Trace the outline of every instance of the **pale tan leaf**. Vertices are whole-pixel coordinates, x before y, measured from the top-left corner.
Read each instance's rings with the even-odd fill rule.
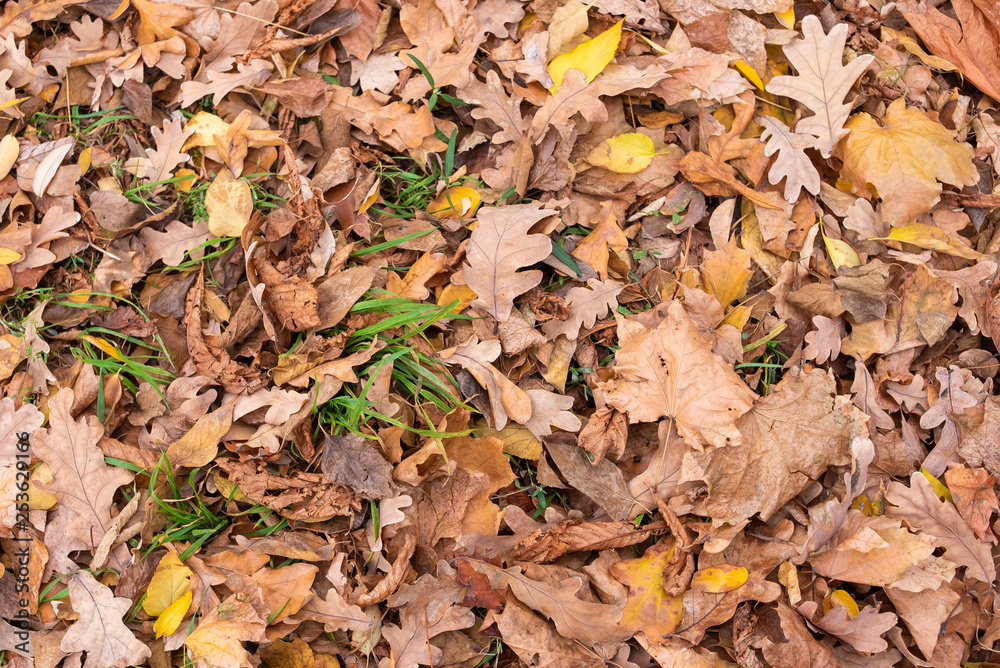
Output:
[[[60,504],[76,512],[77,516],[65,532],[70,538],[77,539],[95,549],[111,523],[111,505],[119,487],[133,480],[133,474],[125,469],[107,465],[104,460],[104,453],[97,445],[104,431],[100,422],[93,415],[75,421],[70,413],[74,398],[74,390],[67,388],[59,391],[49,401],[49,428],[32,433],[31,442],[34,453],[49,465],[54,482],[41,488],[57,496]]]
[[[80,618],[70,626],[59,645],[61,651],[67,653],[85,651],[87,655],[83,668],[109,668],[143,664],[151,653],[150,649],[136,638],[122,620],[133,607],[132,600],[125,598],[117,598],[106,585],[99,583],[89,571],[80,570],[68,576],[69,601]]]
[[[207,190],[205,198],[205,207],[208,214],[208,227],[210,232],[217,237],[239,237],[248,222],[253,211],[253,202],[250,186],[244,179],[236,178],[228,168],[221,168]]]
[[[849,131],[844,127],[852,106],[843,100],[854,83],[874,59],[873,55],[861,55],[844,67],[842,62],[848,30],[845,23],[838,24],[826,35],[818,17],[811,15],[802,19],[803,38],[791,42],[783,47],[786,56],[799,74],[795,76],[785,75],[772,78],[765,87],[768,92],[794,99],[805,105],[814,115],[796,122],[795,133],[811,135],[816,138],[816,146],[824,157],[829,157],[840,138]]]
[[[478,295],[470,305],[488,314],[498,323],[506,321],[513,307],[513,299],[539,284],[543,275],[540,270],[517,271],[524,267],[542,261],[551,254],[551,240],[544,234],[529,234],[530,228],[537,222],[554,214],[552,210],[541,208],[540,202],[528,205],[517,205],[500,208],[482,208],[478,213],[478,222],[471,235],[467,250],[467,263],[463,265],[466,284]]]
[[[955,134],[917,108],[907,108],[904,99],[900,98],[889,105],[883,120],[877,120],[866,113],[855,114],[846,125],[851,132],[837,149],[837,154],[843,161],[842,176],[858,193],[867,194],[869,184],[873,185],[882,201],[882,216],[893,226],[909,225],[938,202],[942,187],[938,181],[958,186],[974,185],[978,180],[978,173],[972,161],[973,153],[969,145],[955,141]]]
[[[598,383],[609,405],[628,414],[631,423],[657,421],[665,416],[675,421],[677,430],[691,446],[699,449],[709,446],[739,446],[745,441],[736,426],[736,420],[750,409],[756,396],[732,370],[732,366],[714,353],[678,301],[669,303],[666,317],[656,328],[648,329],[639,322],[617,316],[620,347],[616,353],[613,379]]]
[[[189,656],[197,668],[250,668],[254,665],[245,646],[247,642],[265,642],[264,632],[266,627],[267,608],[262,599],[260,589],[251,589],[245,592],[234,593],[217,605],[206,615],[202,616],[196,628],[184,641]]]
[[[764,116],[757,119],[765,128],[760,139],[765,142],[765,156],[777,155],[768,172],[768,181],[775,186],[785,178],[784,199],[792,204],[797,201],[803,186],[810,194],[817,195],[820,190],[820,175],[804,150],[813,146],[815,139],[793,132],[782,121],[770,116]]]
[[[937,544],[945,550],[944,558],[966,567],[967,575],[983,582],[992,582],[996,576],[990,544],[980,540],[961,516],[951,501],[939,499],[926,477],[919,471],[911,475],[909,487],[897,482],[891,483],[885,497],[891,503],[886,512],[889,517],[904,521],[914,529],[936,540]]]
[[[150,164],[142,167],[139,174],[141,178],[153,183],[158,183],[169,180],[177,167],[187,162],[189,158],[188,154],[182,152],[182,147],[189,136],[194,132],[190,129],[185,129],[185,120],[181,117],[164,121],[162,129],[154,126],[150,129],[157,148],[145,149]]]
[[[494,429],[503,429],[509,417],[519,423],[526,424],[532,415],[532,401],[528,394],[519,388],[508,378],[491,364],[502,353],[499,341],[478,341],[477,337],[473,336],[463,344],[442,351],[437,355],[446,362],[457,364],[470,372],[479,384],[487,390],[493,412]]]
[[[179,220],[174,220],[167,224],[162,233],[150,227],[143,228],[139,233],[139,238],[145,245],[144,258],[151,264],[157,261],[161,261],[168,266],[178,266],[183,262],[186,254],[209,240],[211,236],[205,221],[196,221],[193,226],[186,225]]]
[[[593,327],[597,320],[606,316],[609,310],[613,310],[618,306],[617,297],[624,288],[622,284],[612,280],[601,281],[597,279],[591,279],[585,287],[576,287],[569,290],[566,295],[566,300],[571,311],[570,317],[565,321],[553,320],[543,324],[542,329],[548,339],[553,340],[562,334],[571,340],[576,339],[581,327],[588,328]]]
[[[551,435],[553,427],[569,432],[577,433],[582,425],[581,421],[570,411],[574,403],[573,397],[557,394],[547,390],[535,389],[526,391],[531,401],[531,418],[523,424],[538,438]]]
[[[238,72],[226,73],[213,70],[206,70],[205,75],[207,81],[187,81],[181,84],[181,90],[179,101],[181,107],[185,108],[209,95],[213,96],[212,104],[217,107],[226,95],[236,89],[241,87],[250,88],[266,81],[270,74],[273,66],[266,60],[255,59],[246,64],[238,63]]]

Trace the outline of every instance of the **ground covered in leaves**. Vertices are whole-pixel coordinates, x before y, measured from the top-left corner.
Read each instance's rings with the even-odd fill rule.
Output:
[[[122,0],[4,2],[0,30],[0,666],[233,668],[439,667],[799,668],[1000,666],[995,564],[999,474],[1000,208],[1000,12],[991,0],[792,2],[784,0]]]

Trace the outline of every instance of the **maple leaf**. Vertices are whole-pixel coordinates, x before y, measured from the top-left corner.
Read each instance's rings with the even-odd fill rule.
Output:
[[[825,158],[830,156],[837,143],[851,128],[844,129],[851,107],[843,100],[855,82],[874,59],[872,55],[859,56],[846,66],[841,64],[848,31],[846,24],[837,24],[828,35],[824,33],[820,20],[815,16],[806,16],[802,21],[803,38],[794,40],[782,48],[789,60],[798,72],[797,76],[784,75],[772,78],[765,87],[768,92],[798,100],[815,114],[798,121],[795,127],[795,133],[812,135],[816,140],[815,146]]]
[[[150,649],[136,638],[122,620],[131,611],[133,603],[129,598],[116,598],[107,586],[100,583],[87,571],[80,570],[68,576],[69,601],[80,618],[69,627],[58,647],[64,653],[84,651],[88,654],[83,668],[118,668],[131,665],[141,665],[151,654]]]
[[[670,541],[662,541],[647,549],[641,558],[618,561],[610,569],[614,576],[629,587],[629,594],[619,625],[633,633],[641,630],[653,643],[665,643],[681,623],[683,611],[681,594],[670,594],[667,589],[672,589],[685,560]]]
[[[765,520],[825,471],[828,466],[850,463],[850,443],[855,437],[868,435],[863,413],[853,406],[850,396],[837,395],[833,373],[814,368],[808,371],[787,374],[768,395],[756,401],[751,409],[741,416],[736,424],[747,445],[719,448],[704,454],[690,453],[691,462],[698,461],[701,472],[685,474],[691,479],[699,477],[707,482],[709,489],[705,510],[716,520],[735,524],[757,513]],[[804,442],[811,444],[807,451],[800,446]]]
[[[820,175],[804,150],[813,146],[814,140],[793,132],[778,119],[768,116],[757,119],[765,127],[760,139],[765,142],[765,155],[771,156],[777,153],[777,157],[769,168],[768,179],[771,184],[776,185],[785,179],[784,199],[789,202],[796,202],[803,187],[811,194],[816,195],[820,190]]]
[[[709,446],[741,446],[743,438],[736,426],[736,420],[750,409],[756,396],[733,371],[731,366],[713,352],[679,302],[675,300],[668,305],[666,318],[652,330],[635,321],[617,315],[620,348],[616,353],[613,379],[598,382],[608,404],[628,415],[631,423],[656,421],[664,417],[672,418],[678,432],[690,446],[700,449]]]
[[[973,162],[971,146],[956,142],[953,133],[918,109],[905,107],[905,101],[901,98],[889,105],[882,124],[866,113],[855,114],[846,125],[851,132],[837,148],[837,156],[843,160],[842,176],[859,193],[866,193],[868,184],[873,185],[882,201],[882,215],[893,227],[913,223],[919,215],[928,211],[938,202],[942,187],[939,181],[958,186],[974,185],[979,177]]]
[[[67,388],[59,391],[49,401],[49,427],[31,434],[31,443],[35,453],[48,465],[54,481],[41,488],[57,496],[60,505],[76,513],[77,517],[66,531],[66,536],[93,548],[97,547],[111,523],[111,507],[118,488],[130,482],[135,476],[125,469],[106,465],[102,451],[97,445],[105,431],[94,415],[74,421],[71,412],[74,400],[74,390]]]
[[[617,305],[617,297],[625,287],[621,284],[612,280],[602,281],[591,278],[586,287],[576,287],[569,290],[565,296],[571,311],[570,317],[563,321],[553,320],[543,324],[542,329],[546,336],[551,340],[563,335],[572,340],[576,338],[581,327],[592,328],[597,320],[606,316],[609,310],[614,310]]]
[[[706,252],[702,267],[702,275],[705,291],[713,296],[725,310],[735,301],[745,296],[749,281],[753,274],[751,267],[751,257],[748,252],[736,246],[736,239],[732,238],[725,246],[714,251]]]
[[[257,59],[249,62],[237,64],[238,73],[226,73],[213,70],[207,70],[204,75],[207,81],[186,81],[181,84],[181,90],[178,100],[181,107],[185,108],[209,95],[213,95],[213,105],[218,106],[225,96],[234,90],[241,87],[251,88],[266,81],[270,74],[273,67],[268,61]]]
[[[945,558],[967,568],[967,575],[984,582],[992,582],[996,574],[989,544],[978,539],[952,503],[947,500],[941,501],[922,472],[915,472],[910,479],[910,488],[898,482],[891,483],[885,497],[892,505],[885,511],[888,517],[905,521],[914,529],[919,529],[923,535],[936,539],[937,545],[943,548]]]
[[[492,316],[496,324],[505,322],[511,314],[514,298],[526,292],[541,282],[542,272],[538,270],[518,272],[520,268],[539,262],[551,254],[551,240],[545,235],[527,233],[535,223],[556,213],[534,204],[480,209],[477,216],[478,222],[470,237],[463,272],[466,283],[478,296],[470,305]]]

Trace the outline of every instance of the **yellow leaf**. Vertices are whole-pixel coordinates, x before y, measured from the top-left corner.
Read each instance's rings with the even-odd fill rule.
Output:
[[[13,98],[6,101],[0,104],[0,111],[2,111],[12,107],[14,107],[27,100],[31,98],[27,97],[23,97],[21,98]]]
[[[192,133],[185,141],[181,148],[182,152],[192,147],[205,147],[214,146],[214,136],[225,136],[231,126],[217,116],[208,112],[203,111],[194,115],[185,125],[183,131]]]
[[[176,181],[174,182],[174,186],[177,191],[186,192],[190,191],[198,179],[196,172],[190,169],[183,168],[177,170],[175,174]]]
[[[921,466],[920,471],[928,481],[930,484],[931,488],[939,499],[946,500],[944,499],[954,502],[954,500],[950,491],[941,481],[922,466]]]
[[[454,217],[465,218],[472,215],[476,210],[481,202],[481,197],[475,189],[464,186],[453,186],[445,190],[427,206],[427,213],[433,215],[444,218]]]
[[[896,31],[882,25],[882,40],[894,39],[910,53],[919,58],[925,65],[946,71],[957,71],[957,68],[949,61],[940,57],[927,54],[921,47],[917,41],[901,32]]]
[[[43,462],[36,467],[32,472],[28,483],[29,507],[32,510],[47,510],[53,507],[57,502],[58,498],[49,493],[38,488],[35,483],[40,483],[46,485],[51,484],[54,480],[48,465]]]
[[[253,210],[253,204],[250,186],[245,180],[235,178],[230,170],[222,168],[206,192],[205,205],[208,216],[208,226],[211,233],[217,237],[239,237],[249,220]]]
[[[837,269],[843,266],[854,267],[861,265],[861,259],[857,252],[845,241],[828,237],[821,228],[822,237],[830,260]]]
[[[656,154],[654,142],[650,137],[640,133],[626,133],[609,138],[602,142],[586,155],[586,161],[593,165],[606,168],[616,173],[636,173],[648,167]]]
[[[780,583],[786,587],[790,605],[797,606],[801,598],[801,593],[797,570],[794,564],[788,561],[780,563],[778,578]]]
[[[871,501],[866,494],[859,494],[852,502],[850,507],[869,517],[880,515],[878,508]]]
[[[195,467],[204,466],[214,460],[218,452],[218,445],[221,439],[229,430],[232,424],[234,401],[230,402],[220,408],[198,419],[190,430],[182,437],[170,445],[166,452],[167,458],[173,466]]]
[[[175,602],[188,592],[190,585],[190,579],[193,574],[192,570],[182,563],[177,553],[169,551],[159,562],[148,587],[143,602],[143,610],[152,617],[159,617]]]
[[[523,425],[513,422],[509,422],[502,430],[498,431],[485,424],[475,430],[476,435],[482,437],[492,437],[502,441],[504,454],[534,461],[538,460],[542,452],[542,443]]]
[[[0,142],[0,179],[6,177],[19,156],[19,145],[16,139],[13,135],[7,134]]]
[[[120,361],[124,361],[125,358],[115,346],[106,340],[102,338],[89,335],[83,335],[80,338],[89,342],[101,349],[103,352]]]
[[[781,12],[775,12],[773,13],[775,17],[782,26],[790,30],[794,29],[795,19],[794,5],[791,5],[787,11]]]
[[[954,235],[941,228],[920,223],[915,223],[909,226],[892,228],[888,236],[873,239],[883,241],[897,241],[914,245],[923,248],[968,259],[979,259],[982,255],[963,243]]]
[[[476,299],[478,295],[466,285],[455,285],[450,283],[442,289],[437,301],[438,306],[444,306],[456,300],[460,301],[452,311],[452,313],[458,314],[468,307],[472,300]]]
[[[737,70],[760,90],[764,90],[764,84],[760,76],[752,66],[743,59],[736,60],[735,66]]]
[[[621,39],[622,27],[624,18],[613,26],[596,37],[581,44],[569,52],[558,56],[549,63],[548,70],[554,84],[550,91],[553,95],[562,83],[565,73],[570,69],[575,69],[583,73],[588,83],[598,76],[613,59]]]
[[[975,185],[978,181],[978,173],[973,163],[973,150],[969,145],[955,141],[954,133],[919,109],[906,107],[902,97],[889,105],[883,121],[878,121],[867,113],[859,113],[850,118],[844,126],[851,131],[839,142],[835,154],[843,160],[841,174],[857,193],[866,194],[869,185],[873,185],[882,201],[882,216],[893,226],[908,225],[936,204],[942,191],[942,182],[957,186]]]
[[[741,331],[742,331],[752,314],[753,309],[745,305],[734,305],[719,324],[719,327],[726,325],[730,325]]]
[[[14,263],[21,259],[22,254],[7,248],[0,247],[0,266],[5,265],[9,265]]]
[[[193,595],[192,591],[187,591],[164,610],[154,623],[153,627],[157,638],[174,633],[177,629],[187,613],[192,603]]]
[[[364,213],[378,200],[380,189],[381,180],[377,178],[369,190],[359,208],[359,215]]]
[[[691,588],[710,593],[725,593],[737,589],[745,584],[748,578],[748,572],[746,568],[724,564],[719,566],[707,568],[696,572],[692,579]]]
[[[840,606],[845,607],[851,620],[859,614],[859,608],[856,602],[850,594],[843,590],[837,589],[826,596],[823,602],[823,609],[825,614],[835,607]]]
[[[77,163],[81,173],[85,174],[89,171],[92,161],[92,147],[88,147],[82,150]]]
[[[706,252],[701,273],[705,291],[716,297],[720,305],[725,309],[736,300],[740,299],[746,294],[748,285],[753,274],[750,253],[736,246],[736,239],[732,238],[724,247],[716,251]]]
[[[677,629],[683,617],[683,595],[671,596],[664,587],[671,586],[666,577],[676,550],[668,543],[662,541],[648,548],[642,558],[619,561],[612,566],[612,574],[620,581],[629,586],[629,594],[619,625],[629,631],[643,630],[652,642],[661,642]]]

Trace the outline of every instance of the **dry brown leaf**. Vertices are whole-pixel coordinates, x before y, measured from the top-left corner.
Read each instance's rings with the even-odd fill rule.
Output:
[[[592,278],[585,287],[576,287],[569,290],[566,295],[566,300],[571,310],[570,317],[565,321],[551,320],[543,325],[542,329],[548,339],[553,340],[562,334],[571,340],[576,339],[581,327],[586,328],[593,327],[597,320],[606,316],[609,310],[613,311],[618,306],[617,297],[625,287],[621,284],[612,280],[601,281]]]
[[[777,611],[780,621],[780,625],[784,638],[780,640],[775,640],[769,637],[764,637],[762,651],[765,658],[772,665],[790,668],[841,668],[842,664],[836,657],[830,648],[817,640],[810,632],[800,614],[783,603],[779,603]]]
[[[845,606],[837,605],[815,622],[819,627],[849,644],[858,652],[875,653],[884,652],[889,646],[881,636],[897,624],[897,615],[890,613],[881,613],[871,606],[866,606],[857,614],[852,617]],[[815,601],[806,601],[797,609],[806,619],[812,621],[819,606]]]
[[[154,127],[150,131],[157,147],[146,149],[147,161],[140,161],[136,171],[137,175],[141,178],[152,183],[161,183],[172,178],[176,168],[185,163],[189,158],[188,154],[182,152],[182,146],[193,131],[185,127],[184,118],[179,117],[164,121],[162,129]]]
[[[474,336],[461,345],[441,351],[438,355],[444,361],[458,365],[470,372],[479,384],[487,390],[493,413],[493,428],[503,429],[507,423],[508,417],[521,424],[526,424],[532,418],[532,401],[529,395],[518,387],[508,378],[491,364],[502,353],[499,341],[480,341]]]
[[[543,260],[551,254],[551,242],[545,234],[529,234],[530,228],[537,222],[556,213],[535,203],[528,205],[517,205],[501,208],[486,207],[479,210],[477,224],[472,233],[467,249],[467,263],[463,265],[465,282],[477,295],[471,306],[488,314],[495,320],[494,327],[510,318],[514,298],[526,292],[540,283],[543,274],[540,270],[517,271],[522,268]]]
[[[219,467],[227,473],[231,482],[237,485],[244,495],[255,502],[273,509],[280,515],[291,520],[301,520],[316,521],[337,516],[350,516],[361,508],[360,500],[355,493],[343,486],[328,482],[322,473],[305,473],[294,470],[287,477],[269,473],[265,464],[256,465],[252,462],[235,462],[222,460],[218,462]]]
[[[475,616],[468,608],[455,604],[464,597],[466,588],[453,587],[446,589],[430,574],[421,577],[415,584],[402,588],[390,598],[390,605],[400,608],[400,626],[386,624],[381,628],[391,648],[394,665],[399,668],[415,668],[419,665],[439,665],[443,652],[429,643],[430,639],[446,632],[468,628],[475,623]]]
[[[539,668],[603,668],[607,665],[603,659],[579,643],[569,640],[555,630],[550,623],[532,613],[528,607],[516,600],[508,600],[502,614],[497,617],[497,626],[504,640],[524,663]]]
[[[628,420],[625,414],[612,408],[605,407],[594,412],[579,434],[577,445],[593,455],[593,462],[595,466],[600,464],[609,452],[616,460],[621,457],[624,451],[628,437]]]
[[[758,513],[764,521],[813,481],[819,479],[828,467],[848,464],[851,460],[851,444],[854,438],[868,435],[864,413],[853,406],[849,395],[837,395],[833,372],[814,369],[791,371],[768,394],[757,401],[736,423],[747,445],[723,447],[701,454],[691,452],[685,463],[685,480],[701,479],[707,482],[709,493],[704,508],[714,521],[735,524]],[[809,443],[808,449],[802,448],[802,443]]]
[[[281,272],[261,253],[256,253],[252,261],[261,280],[266,287],[265,296],[276,316],[281,327],[289,331],[298,332],[319,326],[321,322],[318,311],[318,293],[316,288],[306,280],[294,274],[290,275]]]
[[[904,591],[897,588],[890,588],[885,590],[896,611],[910,631],[917,645],[926,658],[931,659],[944,625],[959,606],[962,597],[946,584],[939,588],[915,592]]]
[[[803,38],[791,42],[783,47],[786,56],[797,72],[796,76],[785,75],[772,78],[765,87],[768,92],[792,98],[805,105],[814,115],[798,121],[795,126],[795,133],[815,136],[815,145],[824,157],[829,157],[840,138],[853,128],[844,129],[852,105],[843,101],[854,83],[874,59],[874,55],[860,55],[844,67],[842,60],[848,31],[846,24],[836,24],[828,35],[824,33],[820,20],[815,16],[805,16],[801,24]]]
[[[189,431],[182,437],[169,445],[166,451],[166,455],[171,465],[195,468],[205,466],[215,460],[218,453],[218,447],[221,439],[230,429],[233,419],[234,402],[231,401],[220,408],[198,419]]]
[[[714,296],[723,309],[727,309],[733,302],[743,298],[746,294],[749,281],[753,274],[750,254],[736,245],[736,239],[732,237],[726,245],[714,251],[706,252],[701,271],[705,292]]]
[[[68,576],[69,601],[79,619],[70,626],[59,645],[61,651],[67,653],[85,651],[87,655],[83,668],[111,668],[117,666],[140,665],[152,655],[150,649],[136,638],[122,620],[133,608],[132,600],[125,598],[117,598],[107,586],[98,582],[90,572],[81,570]]]
[[[633,523],[627,521],[611,522],[574,520],[567,520],[549,528],[538,529],[520,539],[511,552],[511,557],[519,561],[542,563],[551,562],[568,553],[596,551],[629,546],[643,542],[652,536],[665,531],[665,527],[656,527],[647,525],[637,529]]]
[[[559,634],[566,638],[579,641],[588,647],[596,643],[619,642],[630,635],[617,625],[622,616],[621,610],[614,606],[580,600],[576,594],[585,583],[581,577],[571,577],[561,581],[557,585],[549,584],[527,577],[520,567],[502,569],[482,561],[470,560],[472,567],[487,577],[494,588],[502,590],[507,587],[518,600],[532,609],[544,615],[554,623]]]
[[[804,150],[813,147],[815,140],[793,132],[783,123],[774,117],[764,116],[758,119],[765,128],[760,139],[765,142],[765,155],[770,156],[778,154],[768,171],[768,180],[773,186],[785,179],[784,199],[792,204],[797,201],[802,188],[815,196],[820,190],[820,175]]]
[[[234,177],[230,170],[225,168],[220,170],[206,192],[205,207],[208,214],[208,228],[213,235],[219,237],[239,237],[253,212],[253,202],[250,186],[245,180]]]
[[[321,468],[326,479],[333,483],[351,488],[363,499],[380,499],[393,495],[391,479],[392,467],[367,439],[355,434],[346,434],[338,436],[325,436],[322,464]]]
[[[442,271],[445,267],[447,259],[443,253],[433,253],[427,250],[410,268],[402,279],[395,273],[390,273],[385,289],[402,298],[417,301],[423,301],[430,295],[430,291],[425,284],[438,273]]]
[[[736,420],[750,409],[756,396],[733,371],[731,366],[713,352],[679,302],[675,300],[668,305],[665,319],[652,330],[633,320],[617,316],[620,347],[615,356],[614,378],[598,384],[608,404],[628,415],[630,423],[653,422],[667,416],[673,420],[679,433],[690,446],[700,449],[710,446],[741,446],[744,440],[736,426]]]
[[[954,134],[939,123],[932,120],[920,109],[907,107],[901,98],[889,105],[883,121],[879,122],[867,113],[856,114],[845,125],[851,132],[837,148],[837,156],[843,160],[842,175],[858,194],[867,195],[869,183],[874,186],[882,203],[881,214],[893,227],[912,224],[918,216],[928,211],[939,201],[942,187],[938,181],[958,186],[974,185],[978,179],[978,173],[972,162],[972,148],[955,140]]]
[[[957,467],[948,469],[944,475],[947,486],[960,513],[981,540],[996,543],[996,538],[989,529],[994,511],[1000,514],[1000,506],[994,489],[995,478],[982,469],[971,469],[964,467]]]
[[[191,659],[198,668],[252,668],[251,656],[244,646],[245,642],[265,642],[267,611],[259,590],[233,593],[201,618],[198,625],[184,641]]]
[[[604,510],[612,519],[620,521],[632,519],[639,511],[632,496],[629,492],[621,470],[607,459],[595,465],[591,463],[586,453],[574,443],[549,438],[546,442],[546,449],[560,472],[569,484],[590,498]]]
[[[939,499],[927,478],[920,471],[911,475],[909,488],[898,482],[891,483],[885,497],[892,505],[885,510],[888,517],[904,521],[924,536],[936,539],[936,544],[944,549],[944,558],[967,568],[967,575],[983,582],[993,582],[996,572],[989,544],[978,539],[951,501]]]
[[[96,548],[111,524],[111,507],[118,488],[130,482],[135,476],[125,469],[107,465],[104,460],[104,454],[97,444],[103,434],[103,427],[94,415],[74,421],[71,413],[74,397],[74,390],[67,388],[59,391],[49,401],[49,428],[31,433],[32,451],[48,465],[54,480],[51,484],[38,487],[55,495],[61,505],[77,514],[65,531],[65,535],[91,549]]]
[[[574,257],[588,264],[601,278],[605,283],[609,282],[608,265],[611,253],[620,254],[628,247],[628,240],[618,223],[615,215],[608,206],[602,210],[601,220],[591,233],[581,240],[572,253]]]
[[[699,643],[706,632],[712,627],[727,621],[733,617],[738,606],[746,601],[773,602],[781,595],[781,586],[776,583],[768,581],[758,574],[752,574],[744,584],[737,589],[724,593],[713,593],[692,589],[684,593],[683,604],[683,618],[680,626],[675,633],[691,643]]]
[[[181,91],[178,100],[183,109],[209,95],[213,95],[212,104],[217,107],[226,95],[238,88],[251,88],[266,81],[272,70],[272,66],[268,61],[257,59],[248,63],[237,63],[238,72],[228,73],[211,70],[205,72],[206,81],[187,81],[181,84]],[[161,6],[168,3],[158,3],[148,2],[149,5]]]

